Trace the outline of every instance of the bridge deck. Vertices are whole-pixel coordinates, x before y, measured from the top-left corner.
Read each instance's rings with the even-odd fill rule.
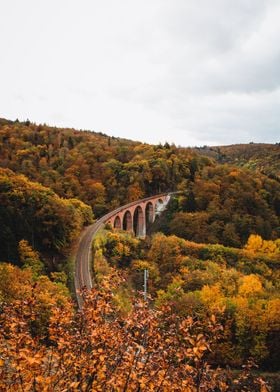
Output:
[[[92,242],[94,238],[100,229],[104,227],[105,223],[115,216],[116,216],[121,212],[129,209],[130,208],[152,200],[161,198],[162,197],[171,196],[178,192],[169,192],[156,195],[132,202],[122,206],[108,213],[102,217],[93,224],[89,226],[84,230],[82,234],[78,245],[78,249],[76,254],[75,275],[74,282],[75,280],[75,287],[76,295],[79,307],[81,307],[83,302],[82,298],[80,294],[81,290],[84,288],[92,289],[91,265],[92,255]]]

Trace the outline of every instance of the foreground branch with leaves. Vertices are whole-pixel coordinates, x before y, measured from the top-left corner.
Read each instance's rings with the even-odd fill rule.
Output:
[[[260,379],[253,379],[249,372],[250,364],[235,378],[229,371],[211,368],[207,361],[207,357],[212,345],[218,340],[223,332],[215,317],[211,316],[202,323],[190,317],[182,318],[172,313],[167,306],[156,310],[134,297],[132,310],[127,317],[119,314],[114,296],[114,285],[119,283],[110,277],[110,281],[104,281],[101,289],[94,289],[90,292],[84,291],[84,305],[82,311],[75,311],[70,301],[62,306],[53,306],[49,315],[47,332],[39,336],[36,327],[36,297],[1,305],[0,326],[0,390],[11,391],[152,391],[268,391],[266,383]]]

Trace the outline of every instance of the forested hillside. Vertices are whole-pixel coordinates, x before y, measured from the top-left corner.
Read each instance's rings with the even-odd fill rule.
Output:
[[[240,247],[245,244],[250,234],[256,233],[267,239],[275,239],[280,237],[280,183],[261,174],[254,173],[250,170],[217,164],[204,167],[195,177],[193,181],[188,181],[181,195],[175,200],[170,208],[166,218],[158,228],[169,234],[173,233],[187,239],[198,242],[221,243],[228,246]]]
[[[215,159],[220,163],[227,163],[251,169],[255,171],[263,173],[274,179],[280,180],[280,143],[272,144],[267,144],[252,143],[248,144],[240,144],[224,146],[196,148],[195,151]]]
[[[29,241],[38,250],[52,254],[60,253],[65,254],[73,242],[78,236],[83,226],[92,222],[93,218],[91,208],[79,200],[75,199],[62,199],[51,190],[37,183],[32,182],[22,175],[17,175],[10,170],[0,168],[0,223],[1,227],[0,236],[0,252],[2,261],[13,261],[18,260],[17,246],[20,240],[25,239]]]
[[[142,241],[122,232],[107,232],[100,235],[94,242],[94,269],[99,280],[110,273],[110,268],[120,268],[126,276],[122,291],[120,287],[116,297],[120,302],[120,307],[127,310],[129,306],[129,291],[133,288],[141,291],[143,283],[143,269],[149,269],[149,292],[155,301],[154,306],[169,306],[175,314],[186,317],[191,316],[203,322],[209,315],[214,314],[221,323],[224,330],[223,338],[218,342],[208,360],[213,364],[239,366],[252,356],[265,368],[279,370],[280,364],[278,355],[279,343],[278,331],[280,327],[279,269],[280,257],[280,240],[266,241],[259,236],[251,235],[245,247],[241,249],[191,242],[175,236],[168,236],[158,233]]]
[[[111,208],[132,200],[136,200],[144,196],[174,189],[183,180],[193,175],[193,167],[198,166],[196,161],[193,165],[194,154],[185,149],[178,149],[173,146],[154,146],[111,137],[93,132],[84,132],[71,129],[61,129],[28,123],[8,123],[1,121],[0,126],[0,166],[25,174],[29,179],[37,181],[53,190],[62,197],[71,198],[76,197],[93,207],[94,213],[98,216]],[[197,161],[202,164],[209,163],[208,159],[197,157]]]
[[[255,360],[265,371],[279,371],[279,357],[280,301],[279,297],[280,217],[279,145],[243,145],[195,149],[178,147],[167,144],[151,145],[113,137],[99,133],[0,119],[0,329],[6,333],[0,334],[0,389],[9,385],[11,390],[67,390],[158,391],[269,391],[265,381],[250,374]],[[144,240],[108,227],[94,239],[92,264],[96,286],[92,292],[82,292],[86,306],[79,312],[69,298],[68,289],[75,266],[66,265],[73,255],[83,228],[107,212],[123,204],[162,192],[179,191],[172,198],[167,209],[156,221]],[[143,272],[149,270],[149,301],[142,302]],[[234,374],[219,368],[234,367]]]
[[[30,123],[8,122],[2,120],[0,128],[0,166],[8,168],[50,188],[61,197],[69,199],[77,198],[91,206],[96,217],[124,203],[161,192],[179,190],[185,193],[178,201],[178,206],[173,205],[173,215],[168,217],[167,227],[163,228],[168,234],[172,232],[185,238],[201,242],[217,242],[232,246],[242,246],[252,232],[258,234],[266,239],[279,237],[280,186],[277,181],[247,169],[237,169],[229,165],[218,164],[214,158],[208,158],[190,149],[178,148],[167,144],[154,146],[111,137],[101,134],[49,127],[45,125],[37,125]],[[243,158],[249,160],[253,153],[273,161],[277,167],[280,159],[275,159],[279,146],[270,151],[266,145],[262,150],[260,145],[250,145],[241,149]],[[240,146],[236,146],[236,151],[240,152]]]

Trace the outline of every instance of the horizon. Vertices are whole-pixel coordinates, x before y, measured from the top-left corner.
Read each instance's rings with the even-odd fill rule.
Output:
[[[43,122],[38,123],[27,118],[21,120],[17,118],[15,120],[7,119],[9,118],[0,117],[0,121],[2,120],[6,121],[10,121],[14,123],[18,122],[22,124],[29,122],[34,125],[38,126],[40,125],[58,129],[72,129],[79,132],[90,132],[100,134],[104,136],[112,138],[125,140],[143,144],[152,145],[152,146],[163,145],[167,143],[172,146],[173,144],[176,148],[197,149],[201,149],[215,147],[225,147],[245,145],[276,145],[280,144],[279,142],[257,142],[251,141],[246,143],[238,142],[232,144],[213,145],[209,144],[209,145],[205,144],[199,145],[179,145],[172,142],[165,141],[156,143],[149,143],[134,139],[129,139],[124,137],[116,136],[107,132],[99,131],[88,129],[77,128],[70,126],[58,126],[50,124]]]

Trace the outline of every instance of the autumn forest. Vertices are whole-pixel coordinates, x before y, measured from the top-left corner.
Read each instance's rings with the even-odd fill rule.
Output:
[[[184,148],[169,144],[150,145],[90,131],[58,128],[46,125],[0,119],[0,391],[188,391],[277,391],[280,384],[280,268],[280,144],[256,144],[208,147]],[[74,282],[75,254],[82,231],[105,214],[124,204],[163,192],[175,192],[165,210],[148,229],[146,238],[139,238],[131,233],[106,225],[93,240],[91,266],[94,289],[81,291],[84,301],[82,309],[77,306]],[[147,300],[143,296],[143,274],[146,269],[149,275]]]

